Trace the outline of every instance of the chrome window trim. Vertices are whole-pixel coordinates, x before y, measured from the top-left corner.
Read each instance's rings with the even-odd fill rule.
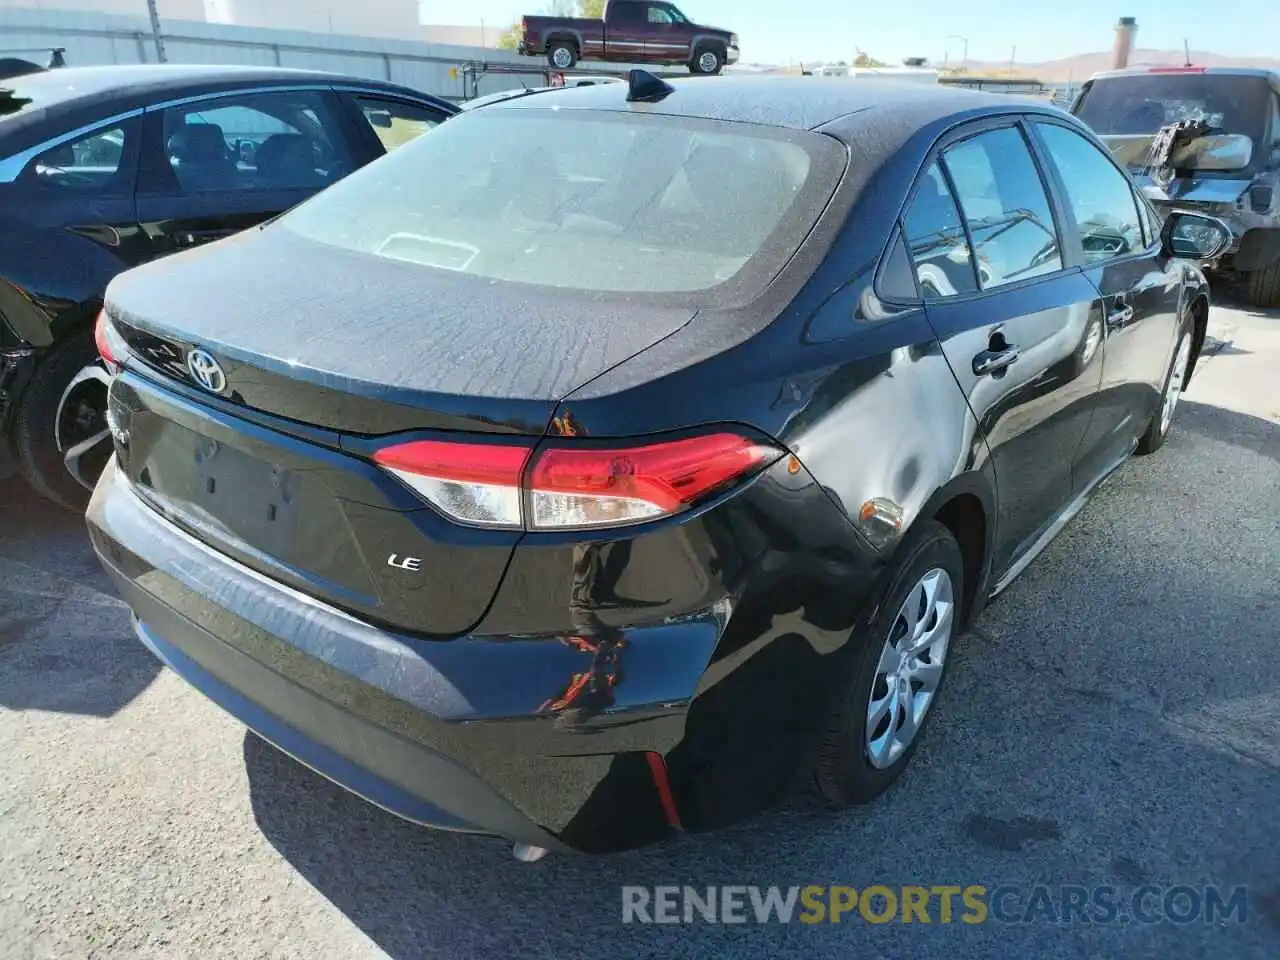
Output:
[[[14,183],[29,163],[44,152],[69,141],[75,140],[99,130],[154,112],[198,102],[236,96],[258,95],[263,93],[337,90],[410,99],[388,91],[362,85],[313,83],[309,84],[274,84],[266,86],[248,87],[202,93],[155,103],[83,125],[73,130],[50,138],[20,152],[0,159],[0,183]]]
[[[146,114],[208,100],[223,99],[229,97],[259,95],[266,93],[311,92],[332,90],[331,84],[308,84],[290,85],[274,85],[263,87],[250,87],[202,93],[153,104],[143,108]]]

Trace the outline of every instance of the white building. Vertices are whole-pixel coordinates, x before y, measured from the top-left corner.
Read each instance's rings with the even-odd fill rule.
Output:
[[[425,25],[421,23],[418,0],[156,0],[161,21],[203,22],[213,24],[380,38],[474,47],[496,47],[500,37],[512,25],[504,23],[465,25]],[[135,17],[147,15],[146,0],[0,0],[0,10],[19,9],[42,11],[78,11],[90,14],[124,15]],[[12,45],[1,41],[0,48]]]

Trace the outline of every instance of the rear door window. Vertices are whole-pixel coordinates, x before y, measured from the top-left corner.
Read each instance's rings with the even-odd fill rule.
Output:
[[[981,133],[944,150],[943,159],[953,183],[972,241],[982,289],[989,289],[1057,271],[1063,267],[1057,231],[1046,189],[1022,133],[1014,126]]]
[[[1055,124],[1037,123],[1036,128],[1064,185],[1069,208],[1078,230],[1086,263],[1094,263],[1142,251],[1146,244],[1138,205],[1130,182],[1103,153],[1078,133]]]
[[[174,107],[163,112],[164,146],[169,168],[181,192],[319,190],[350,172],[355,167],[338,118],[324,96],[316,91],[283,91],[256,94],[225,96]]]
[[[904,220],[905,233],[921,296],[928,301],[978,291],[977,278],[960,211],[940,166],[935,161],[922,177]]]

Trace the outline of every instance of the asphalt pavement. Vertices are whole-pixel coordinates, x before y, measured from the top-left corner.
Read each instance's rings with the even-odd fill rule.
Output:
[[[0,957],[7,958],[574,958],[738,958],[1203,957],[1258,958],[1280,956],[1280,373],[1280,317],[1215,308],[1210,349],[1163,451],[1128,463],[960,643],[949,686],[915,762],[899,786],[872,807],[833,817],[788,807],[727,830],[603,860],[553,855],[535,864],[517,863],[504,843],[416,829],[354,798],[266,746],[156,663],[131,634],[127,615],[92,558],[80,520],[41,503],[14,482],[0,483]],[[622,925],[623,885],[877,885],[1048,885],[1248,888],[1246,912],[1217,922],[1053,924],[1043,909],[1030,922],[870,923],[853,914],[840,923]],[[1003,910],[1005,920],[1023,915],[1016,897]]]

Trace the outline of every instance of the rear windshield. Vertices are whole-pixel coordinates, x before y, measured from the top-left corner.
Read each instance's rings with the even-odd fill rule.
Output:
[[[617,113],[499,107],[460,116],[343,180],[279,220],[279,227],[332,246],[492,280],[607,293],[644,294],[690,294],[715,288],[763,288],[794,253],[825,206],[844,167],[844,149],[828,137],[753,126]]]
[[[1097,79],[1084,93],[1074,112],[1100,135],[1126,135],[1153,134],[1165,124],[1187,120],[1201,120],[1222,133],[1249,136],[1257,145],[1263,139],[1272,108],[1270,86],[1265,77],[1201,74],[1161,74],[1157,73]]]

